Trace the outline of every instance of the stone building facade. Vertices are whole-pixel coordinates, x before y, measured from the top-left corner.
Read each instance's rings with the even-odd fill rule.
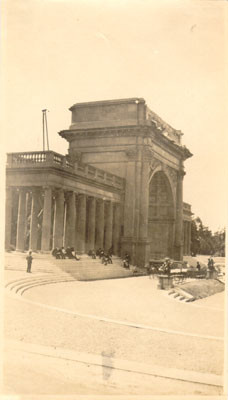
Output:
[[[59,132],[60,136],[69,142],[68,154],[64,156],[51,151],[45,152],[14,153],[8,154],[6,173],[6,225],[5,244],[7,249],[14,245],[17,250],[24,250],[30,248],[34,250],[49,251],[54,247],[73,246],[79,254],[98,247],[108,249],[113,246],[114,254],[122,256],[127,252],[131,255],[132,263],[141,266],[146,264],[149,259],[168,257],[181,260],[184,254],[190,254],[191,222],[191,206],[183,202],[184,161],[192,155],[188,149],[181,144],[182,133],[174,129],[149,109],[143,98],[102,101],[76,104],[71,107],[72,121],[69,129]]]

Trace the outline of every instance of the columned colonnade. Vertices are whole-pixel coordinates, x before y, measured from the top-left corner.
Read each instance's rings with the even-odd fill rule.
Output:
[[[183,223],[183,254],[186,255],[190,255],[191,253],[191,221],[184,220]]]
[[[120,203],[86,194],[60,188],[53,188],[49,186],[44,188],[38,187],[31,188],[27,187],[19,187],[17,219],[16,227],[16,250],[22,251],[26,250],[26,232],[29,231],[29,248],[33,250],[49,251],[53,248],[58,247],[74,247],[78,253],[83,253],[100,247],[106,250],[112,247],[114,254],[119,255],[120,247],[121,221],[121,207]],[[12,233],[12,218],[13,198],[15,191],[11,186],[6,189],[6,226],[5,243],[6,249],[10,249]],[[38,249],[38,215],[41,211],[43,215],[41,229],[41,242],[40,249]],[[30,208],[28,211],[28,193],[31,197]],[[42,204],[40,198],[43,197]]]

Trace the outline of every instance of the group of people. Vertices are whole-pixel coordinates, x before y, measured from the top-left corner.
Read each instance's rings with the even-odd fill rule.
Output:
[[[57,247],[52,250],[52,256],[56,258],[57,259],[66,259],[66,258],[70,259],[74,259],[78,261],[81,259],[77,256],[77,255],[74,249],[74,247],[68,247],[65,249],[64,247],[58,248]]]
[[[92,259],[96,259],[98,257],[104,265],[111,264],[113,263],[112,258],[113,250],[111,247],[106,253],[103,248],[99,248],[99,249],[95,251],[96,250],[90,250],[88,253],[89,257],[90,255]]]
[[[80,260],[75,251],[73,247],[68,247],[65,249],[64,247],[58,248],[57,247],[52,250],[52,256],[58,259],[74,259],[78,261]],[[93,259],[99,258],[102,264],[107,265],[113,263],[112,259],[113,251],[112,247],[106,252],[101,248],[95,251],[94,249],[89,251],[88,254]],[[171,258],[166,257],[162,265],[157,269],[156,267],[156,273],[160,272],[165,274],[170,275],[171,269]],[[208,273],[207,275],[208,279],[214,279],[214,272],[216,269],[213,258],[211,256],[208,260],[207,269]],[[32,262],[33,258],[32,255],[32,251],[30,250],[26,258],[27,264],[27,273],[31,273]],[[126,252],[123,261],[123,267],[129,270],[130,266],[130,255]],[[148,266],[147,271],[149,276],[153,274],[152,267]],[[196,267],[199,273],[201,270],[201,266],[198,260]]]
[[[214,277],[214,273],[216,270],[213,258],[211,256],[208,260],[208,266],[207,264],[208,273],[208,277],[209,279],[213,279]]]
[[[101,263],[105,265],[112,264],[113,264],[112,257],[113,253],[113,249],[112,247],[107,251],[103,250],[105,249],[100,248],[95,251],[93,248],[93,250],[89,250],[88,255],[91,256],[92,259],[96,259],[98,257],[100,260],[101,258]],[[127,253],[125,253],[125,255],[123,259],[123,267],[127,269],[131,268],[130,267],[130,255]]]
[[[214,272],[217,271],[216,268],[214,261],[211,255],[209,259],[208,257],[207,270],[207,279],[213,279],[214,277]],[[197,263],[196,267],[199,273],[200,273],[200,271],[204,269],[205,272],[205,270],[201,265],[199,261],[197,261]]]
[[[59,248],[55,247],[52,251],[51,255],[57,259],[74,259],[78,261],[81,259],[77,256],[77,255],[74,249],[74,247],[67,247],[66,249],[63,247]],[[112,258],[113,252],[112,246],[106,253],[101,247],[97,251],[93,250],[89,250],[88,254],[92,259],[96,259],[98,256],[100,260],[101,258],[101,263],[105,265],[109,264],[113,264]],[[32,261],[33,259],[31,250],[30,249],[26,258],[27,264],[27,273],[31,273]],[[123,267],[127,269],[131,268],[130,267],[130,256],[127,252],[123,260]]]

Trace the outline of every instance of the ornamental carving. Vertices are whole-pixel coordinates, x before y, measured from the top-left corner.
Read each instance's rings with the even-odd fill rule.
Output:
[[[152,172],[158,167],[162,167],[162,162],[158,160],[155,158],[153,158],[150,163],[150,168],[152,171]]]

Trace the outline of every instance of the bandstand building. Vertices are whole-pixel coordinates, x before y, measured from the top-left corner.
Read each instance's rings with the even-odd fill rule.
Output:
[[[91,249],[103,248],[107,250],[112,247],[115,255],[122,256],[128,252],[134,265],[143,266],[151,259],[160,259],[167,256],[177,260],[190,253],[191,227],[191,206],[183,201],[184,161],[193,155],[182,143],[182,132],[174,129],[148,108],[144,99],[140,98],[103,101],[75,104],[70,109],[72,117],[69,129],[59,132],[60,136],[69,143],[68,155],[61,155],[52,151],[9,153],[7,157],[6,178],[6,217],[5,246],[7,250],[14,248],[19,251],[29,250],[47,252],[56,247],[74,247],[78,253],[84,253]]]

